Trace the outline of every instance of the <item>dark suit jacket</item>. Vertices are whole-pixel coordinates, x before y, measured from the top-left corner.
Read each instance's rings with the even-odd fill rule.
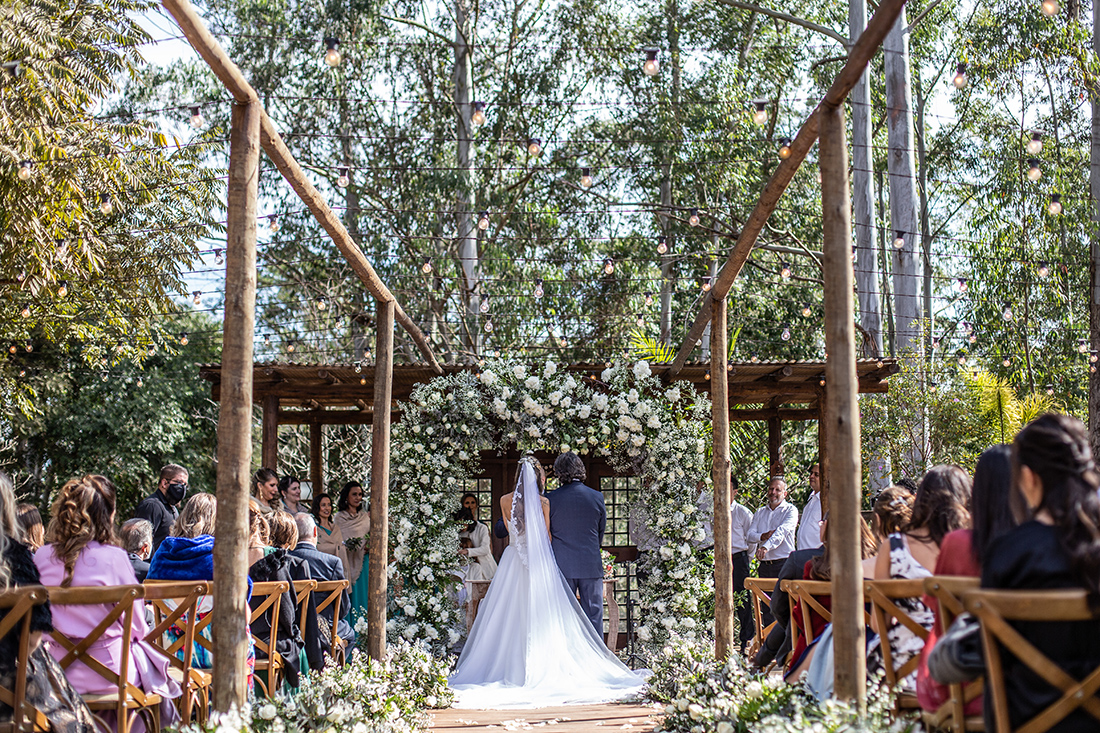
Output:
[[[150,563],[142,559],[137,555],[133,553],[128,553],[129,560],[134,570],[138,582],[144,582],[147,577],[150,567]]]
[[[341,560],[336,556],[319,551],[316,546],[308,543],[300,543],[291,551],[292,555],[306,561],[310,568],[312,578],[319,581],[346,580],[346,574]],[[350,593],[345,588],[340,599],[340,617],[336,632],[343,639],[354,642],[355,634],[350,624],[346,619],[351,610]],[[333,620],[333,606],[330,606],[320,613],[331,624]],[[319,604],[325,599],[315,594],[315,602]],[[322,644],[327,651],[329,639],[322,639]]]
[[[564,576],[571,579],[602,578],[604,574],[600,553],[606,522],[606,509],[602,494],[578,481],[572,481],[547,494],[550,506],[550,527],[553,549],[558,566]]]

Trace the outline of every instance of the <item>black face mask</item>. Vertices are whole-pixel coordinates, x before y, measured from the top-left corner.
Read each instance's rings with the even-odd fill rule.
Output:
[[[189,487],[187,483],[175,481],[168,484],[165,494],[167,502],[171,505],[179,504],[184,497]]]

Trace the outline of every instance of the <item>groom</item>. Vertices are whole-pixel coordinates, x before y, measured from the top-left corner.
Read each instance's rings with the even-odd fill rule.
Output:
[[[559,480],[559,488],[548,494],[553,552],[560,570],[571,590],[579,595],[580,606],[590,620],[599,638],[603,640],[603,570],[601,558],[601,546],[606,524],[606,512],[604,499],[601,493],[585,485],[586,471],[579,455],[566,451],[555,460],[554,471]]]

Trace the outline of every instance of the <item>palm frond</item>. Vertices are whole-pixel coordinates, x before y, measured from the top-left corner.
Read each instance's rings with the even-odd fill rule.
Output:
[[[675,351],[670,347],[645,334],[639,330],[632,330],[630,334],[630,345],[633,357],[653,363],[670,363],[675,357]]]

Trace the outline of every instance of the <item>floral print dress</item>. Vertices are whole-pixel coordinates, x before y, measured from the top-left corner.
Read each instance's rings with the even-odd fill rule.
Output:
[[[890,557],[890,579],[916,579],[929,577],[933,574],[913,557],[909,550],[907,538],[901,532],[889,535]],[[886,631],[890,643],[895,670],[900,669],[912,658],[920,655],[925,643],[923,639],[904,626],[896,623]],[[917,623],[930,631],[934,623],[934,614],[923,602],[921,597],[895,599],[894,603]],[[867,668],[869,676],[881,672],[884,668],[880,637],[875,637],[869,642]],[[898,687],[902,692],[916,693],[916,671],[899,681]]]

